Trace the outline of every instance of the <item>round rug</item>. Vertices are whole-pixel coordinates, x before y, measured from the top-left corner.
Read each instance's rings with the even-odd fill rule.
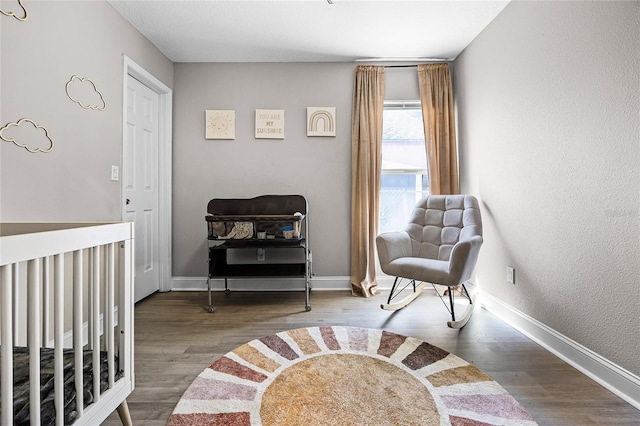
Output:
[[[285,426],[300,425],[466,425],[537,425],[529,413],[495,381],[478,369],[460,358],[426,342],[387,331],[341,326],[325,326],[290,330],[251,341],[228,353],[201,372],[181,397],[168,421],[169,426],[186,425],[232,426],[241,425]]]

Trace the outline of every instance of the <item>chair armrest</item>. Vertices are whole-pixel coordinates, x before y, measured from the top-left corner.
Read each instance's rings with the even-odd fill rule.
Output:
[[[408,234],[402,230],[398,232],[389,232],[380,234],[376,238],[376,245],[381,266],[384,272],[385,266],[394,260],[401,257],[407,257],[412,255],[412,249],[411,240]]]
[[[470,239],[461,241],[454,245],[451,254],[449,262],[449,269],[450,285],[455,285],[463,283],[470,279],[475,267],[483,240],[482,237],[476,235]]]

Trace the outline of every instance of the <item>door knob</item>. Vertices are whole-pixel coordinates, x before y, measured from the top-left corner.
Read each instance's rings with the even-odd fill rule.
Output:
[[[129,205],[130,204],[130,200],[128,197],[126,200],[126,204]]]

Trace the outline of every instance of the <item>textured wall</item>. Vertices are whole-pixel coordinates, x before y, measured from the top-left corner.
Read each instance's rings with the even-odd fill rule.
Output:
[[[479,284],[486,291],[635,374],[640,374],[639,330],[640,302],[640,143],[640,63],[640,2],[512,2],[472,43],[455,62],[462,190],[479,195],[485,227],[485,242],[477,271]],[[506,283],[506,265],[516,267],[516,286]]]
[[[171,88],[173,77],[173,64],[104,1],[23,1],[30,15],[24,23],[1,14],[0,127],[26,117],[46,127],[55,145],[50,153],[31,153],[8,142],[0,141],[0,221],[112,221],[121,219],[121,183],[110,181],[111,165],[121,164],[123,53],[128,56]],[[104,97],[106,108],[103,112],[83,109],[69,99],[65,91],[65,85],[72,75],[90,78]],[[2,1],[3,10],[18,7],[15,1]]]

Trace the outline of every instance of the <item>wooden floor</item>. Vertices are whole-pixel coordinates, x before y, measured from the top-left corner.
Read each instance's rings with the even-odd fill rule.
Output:
[[[312,292],[310,313],[304,311],[304,295],[300,292],[236,292],[229,295],[214,293],[215,314],[206,312],[206,292],[180,292],[156,293],[135,306],[135,373],[136,389],[127,401],[134,424],[147,426],[164,425],[181,395],[198,374],[219,357],[248,341],[283,330],[320,325],[343,325],[382,329],[417,338],[438,346],[475,365],[498,382],[525,407],[540,425],[640,425],[640,411],[510,327],[483,309],[477,308],[469,323],[461,331],[447,328],[448,312],[432,291],[426,291],[407,307],[397,312],[384,311],[378,306],[387,299],[384,294],[371,299],[352,297],[349,292]],[[106,426],[121,424],[114,413],[102,424]]]

